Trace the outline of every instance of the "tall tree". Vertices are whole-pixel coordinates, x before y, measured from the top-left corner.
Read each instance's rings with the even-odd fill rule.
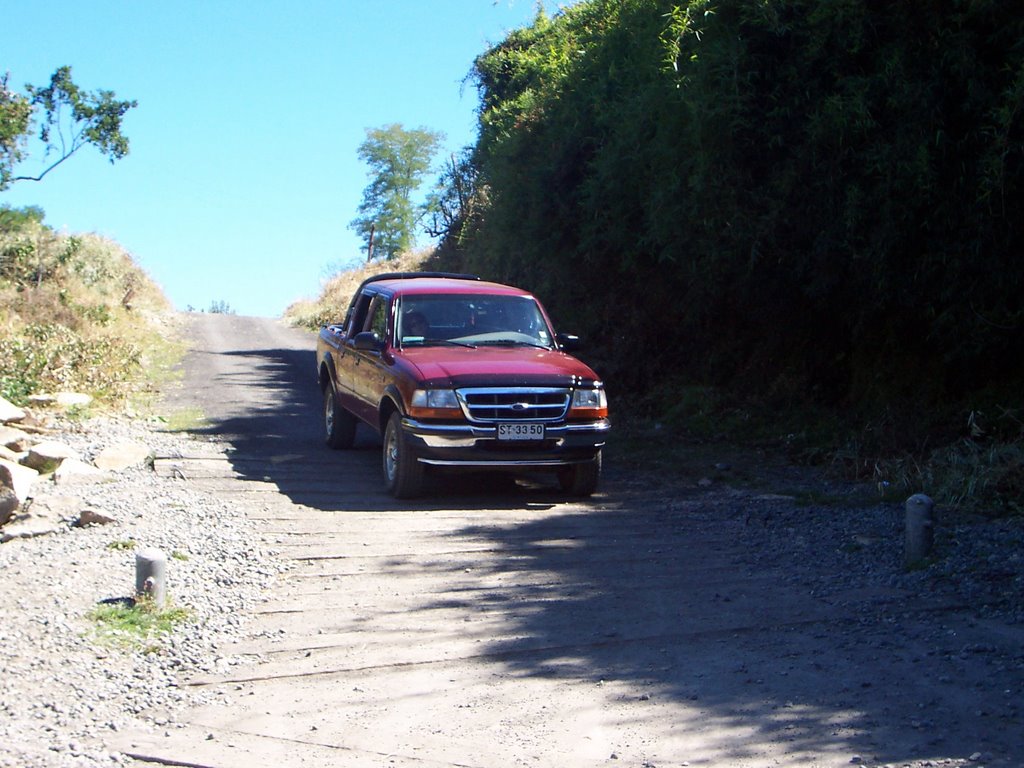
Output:
[[[369,249],[372,240],[374,251],[372,255],[391,259],[412,247],[415,241],[415,229],[420,213],[412,198],[431,168],[431,164],[443,138],[443,134],[425,129],[407,130],[397,123],[380,128],[366,130],[366,140],[358,147],[358,156],[369,165],[370,182],[364,190],[357,217],[350,223],[350,227],[359,233]]]
[[[17,181],[39,181],[84,146],[91,144],[113,162],[129,153],[129,140],[121,131],[123,118],[128,110],[137,106],[137,101],[116,100],[114,92],[106,90],[91,92],[84,91],[73,82],[70,66],[57,68],[46,87],[26,86],[27,96],[10,90],[7,76],[0,78],[0,191]],[[43,113],[39,123],[39,139],[45,144],[45,158],[55,158],[37,175],[14,175],[14,167],[25,158],[25,144],[32,129],[32,119],[39,112]]]

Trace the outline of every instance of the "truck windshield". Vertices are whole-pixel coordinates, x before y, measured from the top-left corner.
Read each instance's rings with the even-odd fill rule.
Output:
[[[516,345],[533,346],[549,349],[553,347],[552,334],[537,304],[531,297],[452,294],[448,295],[419,295],[403,297],[400,303],[396,334],[402,346],[457,344],[471,346],[494,345]]]

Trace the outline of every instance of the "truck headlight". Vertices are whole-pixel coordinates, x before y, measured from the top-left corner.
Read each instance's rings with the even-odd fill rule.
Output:
[[[420,389],[414,391],[410,404],[409,415],[418,418],[443,418],[450,419],[462,414],[454,389]]]
[[[570,410],[569,417],[575,419],[595,419],[608,418],[608,405],[606,393],[600,385],[589,388],[578,388],[574,390]]]

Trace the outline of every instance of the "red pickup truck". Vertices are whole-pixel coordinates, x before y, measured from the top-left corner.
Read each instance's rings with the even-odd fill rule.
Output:
[[[464,275],[440,273],[395,273],[375,276],[363,282],[353,297],[343,323],[322,328],[317,342],[317,363],[326,443],[335,449],[352,447],[357,423],[364,422],[382,437],[384,478],[389,492],[402,499],[421,493],[426,471],[495,470],[529,472],[544,470],[555,473],[564,492],[587,496],[597,488],[601,467],[601,452],[610,428],[605,388],[593,370],[566,352],[578,346],[575,337],[556,334],[542,305],[526,291]]]

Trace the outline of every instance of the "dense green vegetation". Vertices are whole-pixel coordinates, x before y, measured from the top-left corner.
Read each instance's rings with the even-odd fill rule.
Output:
[[[948,464],[992,447],[1019,445],[1024,374],[1024,272],[1020,260],[1024,155],[1024,14],[1006,0],[946,0],[922,5],[861,0],[690,0],[587,0],[510,34],[477,59],[473,74],[480,93],[480,137],[462,165],[449,168],[449,188],[472,181],[473,193],[451,223],[439,256],[440,264],[523,285],[541,294],[562,325],[584,333],[612,391],[692,428],[704,418],[725,431],[731,418],[751,435],[764,414],[770,432],[800,410],[799,430],[807,431],[811,412],[857,469],[877,472],[883,457],[944,451]],[[1003,495],[1023,486],[1021,451],[1012,449],[998,460]]]
[[[160,290],[119,245],[96,235],[75,236],[57,233],[44,224],[41,209],[0,207],[0,396],[21,405],[29,395],[65,391],[85,392],[98,398],[100,406],[146,405],[140,398],[155,392],[156,373],[167,370],[177,353],[168,330],[169,304]]]

